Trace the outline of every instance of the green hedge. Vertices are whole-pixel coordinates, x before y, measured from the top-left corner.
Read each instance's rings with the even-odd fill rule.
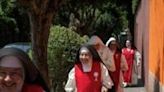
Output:
[[[50,74],[53,92],[64,92],[64,86],[67,79],[67,77],[68,73],[73,66],[74,60],[76,53],[77,50],[81,44],[85,43],[88,39],[88,37],[87,36],[81,37],[76,33],[74,32],[69,28],[58,26],[53,26],[52,28],[51,26],[50,33],[48,47],[48,61],[50,73],[48,74]]]

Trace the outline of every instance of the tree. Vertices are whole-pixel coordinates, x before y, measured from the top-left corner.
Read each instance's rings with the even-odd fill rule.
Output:
[[[73,66],[74,66],[74,62],[77,51],[80,46],[88,41],[88,37],[86,36],[82,37],[78,34],[71,30],[71,28],[67,28],[62,26],[58,26],[54,25],[56,26],[52,26],[50,32],[48,47],[48,61],[50,76],[52,87],[52,92],[65,92],[64,89],[64,84],[66,83],[67,79],[67,77],[68,73]]]
[[[50,86],[49,81],[48,72],[47,55],[47,47],[49,34],[49,30],[53,19],[53,17],[56,13],[58,9],[62,3],[63,0],[18,0],[21,5],[24,6],[28,13],[29,18],[30,22],[31,34],[32,43],[33,57],[34,61],[37,63],[38,67],[42,74],[44,79],[45,79],[48,85]]]
[[[33,56],[34,60],[37,64],[44,78],[44,80],[45,78],[48,84],[49,82],[48,74],[47,55],[47,46],[49,34],[49,30],[52,23],[53,18],[54,18],[53,16],[57,14],[57,12],[61,6],[62,3],[65,2],[65,4],[71,4],[71,7],[69,8],[75,15],[78,20],[80,20],[80,24],[77,28],[77,33],[81,34],[89,31],[88,30],[88,29],[93,30],[90,28],[94,26],[90,26],[96,21],[91,21],[97,19],[97,16],[99,16],[97,6],[102,7],[100,6],[109,0],[104,0],[102,3],[101,0],[93,0],[89,1],[87,0],[83,1],[79,0],[78,1],[74,0],[18,0],[22,6],[26,7],[25,8],[28,12],[28,14],[30,22],[31,34],[32,40]],[[91,20],[87,21],[89,20],[87,19],[93,19]],[[80,2],[81,3],[76,3],[76,2]],[[75,4],[74,8],[73,5],[73,4]],[[96,16],[96,17],[93,16],[97,15]]]
[[[60,9],[56,19],[54,23],[57,24],[63,25],[68,27],[69,26],[73,27],[74,31],[81,35],[87,35],[92,36],[90,35],[96,34],[105,41],[110,37],[112,33],[115,33],[117,35],[126,28],[128,27],[127,14],[127,12],[120,6],[116,4],[118,3],[111,1],[113,0],[89,0],[91,1],[85,0],[82,1],[78,0],[68,0]],[[75,3],[78,2],[80,3]]]
[[[127,11],[128,26],[129,29],[132,36],[132,41],[134,41],[134,30],[135,16],[137,12],[138,7],[140,4],[141,0],[116,0],[115,3],[116,1],[117,5],[119,5],[125,8],[123,9]]]
[[[0,46],[3,46],[9,42],[9,40],[11,40],[13,36],[11,36],[11,34],[11,33],[14,34],[15,34],[15,33],[17,30],[16,22],[14,18],[10,17],[10,15],[12,11],[15,6],[14,3],[16,3],[12,0],[1,0],[0,3],[0,38],[1,36],[0,42]],[[6,34],[9,35],[10,35],[10,36],[9,38],[9,36],[7,37],[6,38]]]
[[[0,47],[2,47],[7,44],[15,42],[22,41],[20,42],[26,41],[26,42],[30,40],[29,33],[29,21],[27,16],[25,15],[27,15],[21,7],[17,4],[16,0],[0,0],[0,38],[1,36],[0,43]]]
[[[18,0],[20,3],[22,5],[27,9],[30,22],[31,33],[32,41],[33,52],[33,57],[43,75],[47,82],[48,83],[48,75],[47,54],[47,46],[49,34],[49,30],[52,23],[52,21],[56,23],[59,22],[59,24],[64,23],[66,27],[70,26],[67,24],[70,24],[72,28],[73,27],[74,31],[80,34],[81,35],[91,35],[94,33],[99,34],[99,35],[104,41],[108,39],[112,32],[118,33],[128,27],[128,21],[129,15],[128,10],[127,10],[131,3],[131,1],[129,0],[125,0],[129,3],[122,3],[126,1],[122,1],[120,5],[118,4],[117,0]],[[70,18],[71,13],[73,15],[72,18]],[[72,19],[73,24],[72,22],[71,24],[70,19]],[[104,39],[102,38],[107,37]],[[60,6],[63,5],[62,7]],[[54,17],[55,14],[55,19]]]

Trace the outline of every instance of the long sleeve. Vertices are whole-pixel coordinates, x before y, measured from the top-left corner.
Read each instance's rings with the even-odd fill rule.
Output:
[[[137,70],[138,78],[141,78],[142,70],[142,59],[141,55],[139,51],[135,51],[135,60],[137,64],[136,65]]]
[[[121,70],[124,71],[128,70],[128,65],[126,61],[125,57],[122,53],[121,58]]]
[[[117,70],[116,69],[114,61],[113,54],[109,49],[108,47],[105,47],[102,49],[101,50],[99,53],[100,56],[103,62],[108,70],[113,72],[113,71]]]
[[[139,51],[135,51],[135,59],[137,63],[137,65],[140,65],[141,63],[141,53],[140,55]]]
[[[75,92],[76,85],[75,82],[75,75],[74,77],[75,73],[75,68],[74,68],[69,72],[68,77],[68,79],[66,84],[65,87],[65,91],[68,92]]]
[[[101,71],[102,79],[102,83],[105,87],[109,89],[114,85],[109,75],[107,68],[102,64],[101,63],[101,67],[102,73]]]

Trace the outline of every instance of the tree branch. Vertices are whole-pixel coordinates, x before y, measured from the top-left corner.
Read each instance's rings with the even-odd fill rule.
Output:
[[[49,2],[47,2],[48,4],[46,12],[57,12],[59,7],[62,5],[64,0],[49,0]]]

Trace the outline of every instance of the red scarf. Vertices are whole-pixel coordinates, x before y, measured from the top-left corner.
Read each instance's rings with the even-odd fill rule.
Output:
[[[115,67],[116,67],[116,71],[113,72],[109,71],[111,77],[114,83],[115,88],[117,89],[119,84],[120,72],[121,56],[121,53],[119,52],[115,52],[114,57],[113,55],[114,59]]]
[[[100,92],[101,90],[101,67],[99,62],[93,62],[91,71],[89,72],[83,72],[82,65],[83,64],[76,64],[75,67],[75,78],[76,82],[77,92]]]

